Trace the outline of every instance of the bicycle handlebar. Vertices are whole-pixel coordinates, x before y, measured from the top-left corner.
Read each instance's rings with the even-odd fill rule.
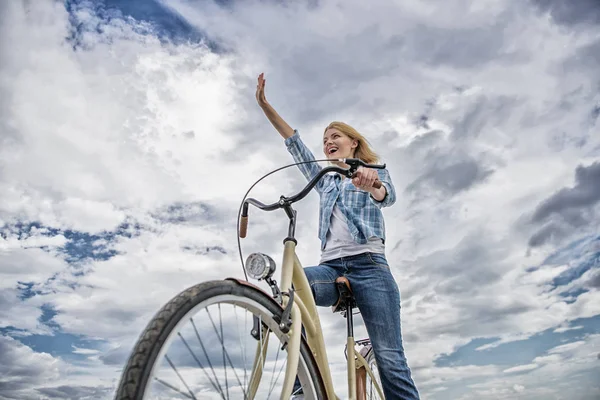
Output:
[[[351,158],[337,160],[349,165],[349,169],[336,166],[329,166],[324,168],[298,193],[290,197],[281,196],[280,201],[270,204],[264,204],[257,200],[252,198],[245,199],[243,206],[240,223],[239,235],[242,239],[246,237],[248,224],[248,206],[251,204],[264,211],[272,211],[281,208],[285,208],[287,213],[290,206],[294,203],[303,199],[313,188],[324,175],[330,172],[334,172],[339,173],[349,178],[353,178],[358,168],[362,166],[366,168],[381,169],[385,169],[387,164],[368,164],[359,159]],[[377,180],[373,183],[373,187],[379,188],[383,185]],[[291,219],[293,215],[289,215]]]

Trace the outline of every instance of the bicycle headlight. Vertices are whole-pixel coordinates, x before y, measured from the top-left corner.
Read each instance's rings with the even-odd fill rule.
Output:
[[[275,271],[276,267],[275,263],[273,259],[267,255],[262,253],[253,253],[248,256],[246,263],[246,270],[249,276],[255,279],[260,280],[268,278],[272,276]]]

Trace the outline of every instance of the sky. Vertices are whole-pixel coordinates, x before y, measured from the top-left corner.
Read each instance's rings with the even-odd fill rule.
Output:
[[[91,1],[15,0],[0,5],[0,399],[111,399],[122,369],[139,334],[157,310],[180,291],[200,281],[243,276],[236,240],[236,216],[245,191],[261,176],[293,160],[257,105],[254,94],[258,73],[265,72],[267,98],[319,157],[323,128],[334,119],[347,122],[364,134],[387,165],[399,196],[395,205],[384,210],[387,231],[386,254],[401,292],[403,338],[409,365],[423,399],[599,399],[600,393],[600,6],[597,1],[509,0],[300,1],[122,0]],[[253,211],[243,253],[262,251],[280,263],[287,222],[284,214]],[[305,267],[319,262],[318,194],[312,193],[299,205],[298,254]],[[322,307],[323,324],[338,396],[345,397],[343,344],[345,320]],[[306,181],[294,167],[268,177],[250,193],[267,203],[300,190]],[[357,317],[357,338],[366,333]]]

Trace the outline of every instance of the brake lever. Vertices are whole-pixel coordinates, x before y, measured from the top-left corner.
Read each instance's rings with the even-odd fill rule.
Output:
[[[346,169],[345,175],[349,178],[354,178],[355,175],[359,166],[362,166],[366,168],[381,169],[386,169],[386,164],[381,165],[375,164],[368,164],[359,159],[353,158],[348,158],[340,160],[345,163],[351,167],[347,170]],[[373,183],[373,187],[379,188],[383,185],[378,179]]]
[[[359,166],[362,166],[366,168],[381,169],[385,169],[386,168],[386,164],[368,164],[361,160],[362,159],[352,158],[346,158],[339,160],[346,164],[350,166],[350,170],[352,171],[356,171],[356,168],[357,170]]]

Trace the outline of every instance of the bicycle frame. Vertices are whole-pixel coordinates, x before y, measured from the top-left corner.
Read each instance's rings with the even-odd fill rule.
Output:
[[[297,372],[300,350],[301,326],[305,327],[307,342],[316,361],[326,389],[327,399],[339,399],[335,393],[327,356],[327,352],[316,304],[307,278],[295,250],[297,245],[291,240],[285,241],[281,274],[281,290],[283,294],[289,292],[293,284],[294,290],[294,301],[291,316],[293,322],[289,334],[290,338],[287,348],[287,365],[281,398],[286,400],[290,398]],[[363,368],[370,377],[380,397],[384,398],[382,390],[364,357],[356,350],[354,337],[348,336],[347,341],[347,349],[353,349],[354,358],[348,354],[347,361],[348,390],[349,400],[359,400],[363,398],[359,392],[357,397],[357,370]],[[263,357],[255,357],[251,382],[259,383],[262,373],[262,365],[257,365]],[[256,354],[259,355],[265,344],[260,340]],[[284,296],[282,305],[284,308],[288,305],[289,297]],[[257,388],[250,388],[251,399]],[[258,378],[254,374],[258,374]]]

